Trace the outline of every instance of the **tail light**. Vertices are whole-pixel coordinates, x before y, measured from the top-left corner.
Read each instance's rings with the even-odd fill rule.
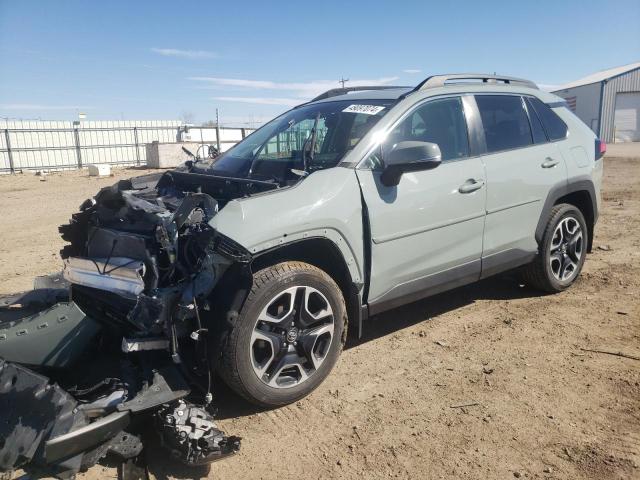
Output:
[[[606,143],[600,139],[596,139],[595,142],[595,160],[599,160],[603,157],[606,152]]]

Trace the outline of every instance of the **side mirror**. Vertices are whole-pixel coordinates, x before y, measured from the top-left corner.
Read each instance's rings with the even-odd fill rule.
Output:
[[[396,144],[392,149],[384,158],[385,167],[382,173],[381,178],[382,183],[386,186],[397,186],[403,173],[415,171],[428,170],[435,168],[441,164],[441,152],[439,147],[436,143],[417,141],[403,141]]]

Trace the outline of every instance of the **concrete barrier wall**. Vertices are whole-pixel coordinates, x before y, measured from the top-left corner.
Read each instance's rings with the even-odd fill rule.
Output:
[[[146,145],[146,152],[147,166],[150,168],[173,168],[192,158],[181,148],[186,148],[195,154],[201,144],[192,142],[176,143],[165,143],[153,142]]]

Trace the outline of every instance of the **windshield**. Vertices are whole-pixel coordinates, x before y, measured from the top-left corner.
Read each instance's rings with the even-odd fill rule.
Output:
[[[211,162],[198,165],[198,169],[204,169],[206,173],[230,177],[272,181],[284,184],[295,182],[302,176],[317,170],[334,167],[386,113],[395,101],[391,100],[353,100],[318,103],[296,108],[271,121],[225,153]]]

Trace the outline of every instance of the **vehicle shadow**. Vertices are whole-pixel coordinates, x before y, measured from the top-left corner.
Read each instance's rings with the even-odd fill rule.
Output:
[[[541,292],[520,284],[514,275],[504,275],[491,278],[446,292],[373,316],[364,322],[362,338],[358,339],[354,326],[345,346],[345,350],[356,348],[361,345],[446,313],[474,303],[479,300],[510,300],[540,296]],[[251,404],[239,396],[218,379],[216,383],[216,399],[218,410],[216,418],[221,419],[235,418],[254,414],[267,410]]]
[[[510,300],[540,296],[544,293],[521,284],[516,275],[511,274],[490,278],[465,286],[445,292],[375,315],[364,321],[362,338],[358,339],[355,327],[350,334],[344,350],[351,349],[363,344],[446,313],[474,303],[479,300]]]

